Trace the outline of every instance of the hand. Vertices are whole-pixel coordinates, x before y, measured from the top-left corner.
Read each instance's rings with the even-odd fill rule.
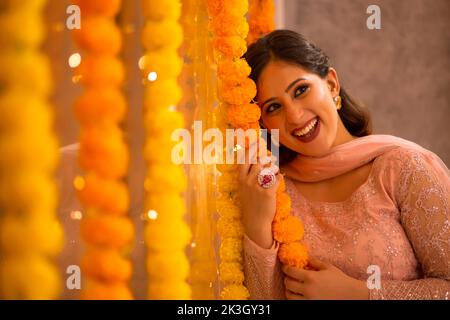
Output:
[[[278,174],[279,170],[277,166],[270,164],[275,159],[257,159],[257,146],[254,142],[245,153],[245,163],[240,165],[239,172],[239,191],[241,202],[243,218],[243,222],[245,233],[255,242],[262,247],[269,248],[272,246],[273,242],[271,225],[276,211],[276,192],[282,176]],[[272,187],[265,189],[258,184],[257,178],[258,174],[264,166],[270,166],[272,171],[276,173],[276,182]]]
[[[282,269],[285,275],[284,281],[285,287],[285,293],[288,300],[304,300],[311,299],[326,300],[330,299],[343,300],[365,300],[369,299],[369,291],[365,281],[355,279],[348,276],[339,269],[328,263],[313,259],[309,260],[309,266],[316,270],[305,270],[293,267],[283,266]]]

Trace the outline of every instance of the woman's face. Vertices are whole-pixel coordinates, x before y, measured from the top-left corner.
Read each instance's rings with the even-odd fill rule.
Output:
[[[333,100],[339,93],[339,84],[336,72],[332,67],[325,79],[307,71],[300,66],[280,61],[271,61],[263,70],[258,80],[257,87],[258,91],[257,100],[261,110],[262,125],[269,130],[274,129],[279,129],[280,143],[298,153],[310,156],[320,156],[327,152],[331,147],[353,139],[344,126],[337,112],[336,105]]]

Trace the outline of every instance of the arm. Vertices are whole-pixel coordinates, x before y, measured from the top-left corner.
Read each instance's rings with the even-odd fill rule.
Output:
[[[415,152],[408,152],[400,170],[400,180],[396,188],[396,197],[401,215],[401,222],[410,241],[423,272],[423,279],[408,281],[399,281],[389,280],[382,281],[380,290],[370,290],[370,299],[450,299],[450,179],[447,168],[436,168],[439,164]]]
[[[250,239],[247,235],[244,235],[243,245],[244,251],[244,262],[245,284],[250,293],[250,299],[263,300],[268,300],[273,299],[277,300],[286,299],[284,294],[283,275],[281,269],[281,265],[277,257],[278,249],[278,245],[275,241],[271,248],[266,249],[261,247]]]

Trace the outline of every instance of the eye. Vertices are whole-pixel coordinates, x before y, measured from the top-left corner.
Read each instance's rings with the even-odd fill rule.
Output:
[[[309,86],[307,85],[302,85],[298,87],[297,87],[294,93],[294,96],[297,97],[301,95],[309,89]]]
[[[272,103],[274,104],[270,104],[265,110],[266,113],[270,113],[276,110],[280,107],[280,105],[276,103]]]

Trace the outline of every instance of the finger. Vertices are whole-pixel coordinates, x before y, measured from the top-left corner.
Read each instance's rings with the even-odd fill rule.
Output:
[[[239,169],[239,177],[240,179],[244,179],[248,174],[250,170],[252,163],[256,163],[256,156],[257,144],[256,142],[252,144],[251,144],[248,149],[242,149],[238,151],[238,164],[240,164]]]
[[[285,295],[288,300],[306,300],[306,298],[305,297],[294,293],[288,290],[285,290]]]
[[[330,266],[330,264],[324,261],[322,261],[318,259],[310,258],[308,261],[308,266],[317,271],[328,269]]]
[[[294,293],[304,295],[304,291],[305,285],[304,283],[297,280],[288,276],[287,275],[284,279],[284,282],[285,288],[289,290]]]
[[[314,271],[309,271],[302,269],[285,265],[282,268],[283,273],[288,276],[297,280],[297,281],[304,282],[309,278],[308,275],[309,272],[313,272]]]
[[[251,165],[251,166],[250,170],[247,176],[248,179],[255,181],[255,184],[257,181],[257,177],[259,173],[262,169],[264,167],[260,166],[262,165],[258,163]]]

